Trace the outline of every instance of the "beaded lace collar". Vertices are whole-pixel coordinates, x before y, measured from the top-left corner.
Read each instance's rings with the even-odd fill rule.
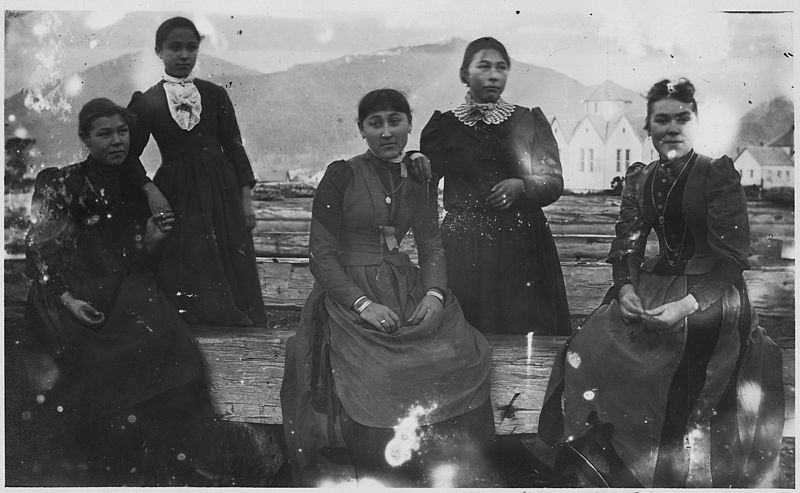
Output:
[[[474,126],[477,122],[481,121],[487,124],[498,124],[503,122],[509,118],[515,109],[514,105],[507,102],[501,98],[495,103],[479,103],[474,100],[468,91],[465,97],[465,102],[453,110],[454,115],[464,124],[468,126]]]

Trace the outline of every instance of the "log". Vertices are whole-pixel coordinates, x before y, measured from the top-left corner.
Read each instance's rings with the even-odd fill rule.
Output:
[[[265,330],[254,328],[220,328],[195,327],[195,333],[200,347],[207,359],[211,382],[211,391],[218,414],[226,421],[272,424],[280,424],[282,420],[279,391],[283,375],[285,341],[294,334],[293,330]],[[547,383],[557,351],[565,341],[566,337],[531,337],[530,342],[525,335],[513,336],[490,334],[486,336],[492,348],[491,395],[494,410],[496,433],[500,435],[535,433]],[[784,436],[794,436],[794,348],[782,348],[787,422],[784,431]]]
[[[271,308],[301,308],[311,290],[314,281],[305,259],[296,259],[289,261],[259,258],[258,263],[262,286],[262,292],[266,305]],[[744,272],[752,302],[759,313],[779,319],[794,321],[794,266],[765,266]],[[585,317],[597,307],[611,284],[611,268],[608,264],[596,262],[562,262],[562,271],[566,286],[571,316]]]

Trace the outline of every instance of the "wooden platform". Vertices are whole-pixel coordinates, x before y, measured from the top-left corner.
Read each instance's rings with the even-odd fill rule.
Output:
[[[272,424],[282,424],[279,395],[283,372],[285,341],[293,334],[294,330],[271,330],[248,328],[233,328],[227,329],[196,327],[196,336],[208,363],[212,386],[211,390],[218,414],[231,421]],[[525,336],[487,335],[492,350],[491,396],[494,409],[496,432],[500,435],[535,433],[546,386],[557,351],[566,338],[562,337],[532,337],[530,344]],[[787,422],[784,431],[784,436],[794,436],[794,406],[795,356],[793,346],[782,349]]]

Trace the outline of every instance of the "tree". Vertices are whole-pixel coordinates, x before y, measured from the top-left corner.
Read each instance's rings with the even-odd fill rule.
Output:
[[[37,142],[33,139],[13,137],[6,141],[5,150],[5,193],[14,192],[24,192],[26,188],[30,186],[31,180],[26,180],[24,176],[28,170],[28,150]]]
[[[611,182],[611,194],[616,196],[620,196],[622,194],[624,179],[622,176],[615,176]]]

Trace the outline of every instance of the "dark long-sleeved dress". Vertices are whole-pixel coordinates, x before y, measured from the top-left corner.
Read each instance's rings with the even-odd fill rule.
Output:
[[[141,93],[135,93],[128,107],[134,116],[130,157],[127,166],[133,183],[141,186],[148,180],[139,159],[151,135],[156,139],[163,160],[154,178],[154,182],[165,196],[176,214],[176,227],[163,246],[156,269],[160,282],[189,323],[221,326],[262,325],[266,318],[257,270],[251,232],[247,227],[241,203],[241,188],[255,184],[253,172],[243,146],[232,103],[223,88],[207,81],[194,79],[202,101],[201,121],[189,131],[182,130],[171,116],[162,82]]]
[[[494,125],[479,122],[474,127],[463,124],[452,112],[435,112],[422,132],[421,149],[430,159],[435,180],[444,178],[444,207],[448,213],[441,224],[448,267],[448,282],[461,303],[468,321],[484,333],[534,333],[538,335],[568,335],[571,330],[565,287],[555,243],[542,208],[558,199],[564,189],[557,145],[548,122],[539,108],[529,109],[517,106],[507,121]],[[483,203],[494,185],[505,178],[522,178],[525,186],[523,196],[508,209],[501,211],[491,210]]]
[[[28,235],[27,274],[32,281],[26,316],[29,329],[27,340],[30,351],[48,363],[32,366],[29,376],[34,394],[26,405],[32,421],[53,427],[53,433],[85,425],[180,389],[185,393],[190,410],[160,408],[164,416],[188,415],[204,406],[210,411],[202,358],[188,327],[157,283],[146,263],[145,224],[150,214],[143,191],[120,180],[121,167],[101,165],[90,158],[84,162],[60,169],[48,168],[37,175],[32,208],[34,222]],[[60,302],[60,295],[68,290],[76,299],[87,301],[106,316],[102,327],[92,329],[80,324]]]
[[[401,177],[400,165],[389,164],[369,153],[329,165],[314,197],[310,243],[310,266],[316,282],[302,312],[297,334],[288,344],[281,400],[290,460],[298,484],[316,485],[315,461],[318,449],[336,440],[339,416],[345,416],[363,429],[390,429],[417,406],[426,411],[419,417],[420,425],[437,424],[480,409],[488,409],[490,352],[486,339],[465,321],[459,304],[447,287],[444,258],[438,226],[436,196],[429,193],[427,186]],[[363,295],[392,309],[405,322],[393,335],[380,332],[363,320],[351,305]],[[444,309],[431,319],[413,326],[407,322],[427,291],[433,287],[447,293]],[[495,432],[490,410],[471,421],[473,435],[488,439]],[[391,247],[399,244],[412,228],[419,253],[419,268],[404,254]],[[375,459],[383,459],[384,450],[379,450]],[[390,194],[391,205],[384,199]]]
[[[608,296],[561,352],[554,367],[539,424],[540,437],[550,445],[564,439],[586,455],[613,485],[632,487],[719,487],[767,485],[775,478],[783,421],[783,392],[779,349],[758,325],[741,271],[748,267],[749,229],[746,202],[739,176],[729,158],[713,159],[692,153],[672,163],[635,164],[627,171],[619,219],[609,258],[613,266],[615,285],[609,295],[616,295],[623,284],[632,283],[646,310],[693,294],[700,309],[668,330],[649,329],[646,322],[623,323],[615,296]],[[656,232],[660,247],[657,257],[643,258],[649,232]],[[615,460],[590,445],[609,443]]]

